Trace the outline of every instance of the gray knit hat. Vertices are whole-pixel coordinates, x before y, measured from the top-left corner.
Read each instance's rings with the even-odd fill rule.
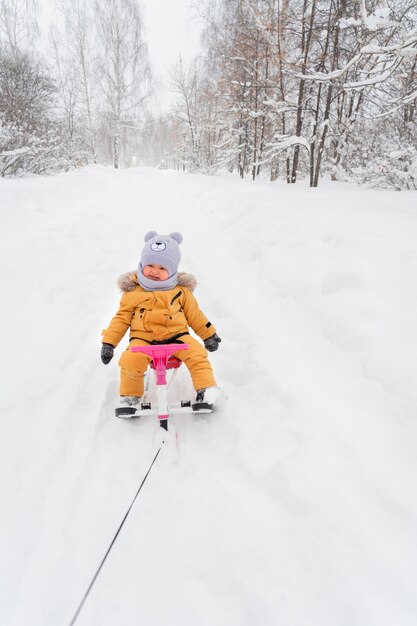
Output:
[[[178,271],[178,266],[181,256],[179,245],[183,239],[181,233],[177,232],[173,232],[168,235],[163,235],[159,234],[155,231],[150,231],[145,236],[145,245],[142,251],[138,271],[138,282],[146,291],[161,290],[168,290],[174,288],[178,281],[177,273]],[[157,264],[165,268],[168,272],[168,279],[164,281],[154,281],[143,276],[143,268],[148,265]]]

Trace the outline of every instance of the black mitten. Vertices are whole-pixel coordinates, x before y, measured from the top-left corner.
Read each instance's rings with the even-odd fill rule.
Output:
[[[102,344],[101,355],[101,359],[104,364],[108,364],[111,360],[113,358],[114,352],[114,347],[112,344],[104,343]]]
[[[205,340],[204,341],[204,345],[206,349],[210,352],[215,352],[218,348],[219,344],[221,341],[220,337],[215,333],[213,335]]]

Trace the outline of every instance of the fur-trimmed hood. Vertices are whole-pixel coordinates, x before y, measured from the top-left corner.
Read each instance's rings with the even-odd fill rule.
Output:
[[[136,289],[139,285],[137,278],[137,271],[132,271],[124,274],[119,277],[118,282],[118,287],[124,292],[130,292]],[[186,287],[192,291],[194,291],[197,285],[197,281],[195,277],[191,274],[184,272],[178,272],[178,286]]]

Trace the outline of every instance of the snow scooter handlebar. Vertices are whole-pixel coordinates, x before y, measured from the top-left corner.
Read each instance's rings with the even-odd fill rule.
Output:
[[[129,349],[133,352],[141,352],[146,354],[152,358],[157,376],[157,385],[161,385],[166,384],[166,373],[169,357],[174,353],[181,350],[187,350],[190,346],[187,344],[155,344],[157,345],[143,346],[133,346]]]
[[[156,379],[158,403],[158,417],[160,425],[163,429],[168,430],[168,424],[169,412],[167,402],[167,384],[166,377],[167,367],[169,359],[172,354],[181,350],[188,350],[189,344],[156,344],[147,346],[133,346],[129,349],[133,352],[141,352],[151,357],[156,374]]]

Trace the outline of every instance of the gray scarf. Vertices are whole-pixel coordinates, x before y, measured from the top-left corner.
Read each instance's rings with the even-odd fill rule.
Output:
[[[140,264],[137,271],[137,276],[138,282],[142,288],[146,291],[165,291],[170,290],[176,287],[178,283],[178,272],[176,272],[165,280],[161,281],[156,281],[148,278],[143,275],[142,269],[142,265]]]

